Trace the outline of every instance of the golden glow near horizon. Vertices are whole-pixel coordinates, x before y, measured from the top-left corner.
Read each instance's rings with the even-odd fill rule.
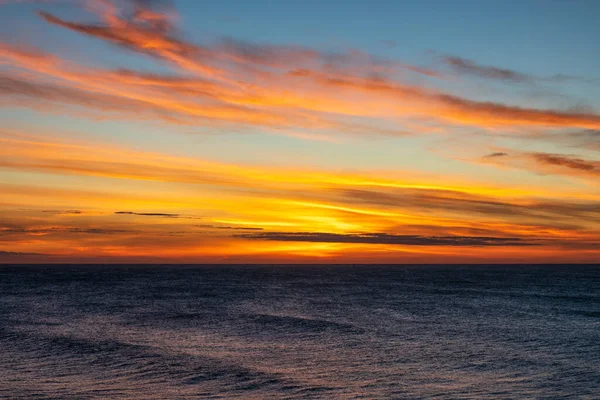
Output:
[[[0,137],[0,262],[418,262],[595,262],[600,258],[600,164],[597,160],[600,114],[543,106],[523,107],[524,101],[514,99],[514,93],[493,85],[481,87],[486,100],[473,87],[471,78],[525,80],[526,75],[467,63],[459,77],[445,70],[444,63],[426,68],[398,61],[382,60],[357,50],[332,55],[309,47],[256,45],[232,42],[203,45],[179,38],[172,24],[174,13],[150,9],[151,4],[91,0],[80,11],[95,23],[74,22],[63,18],[49,6],[37,18],[43,29],[115,46],[137,61],[117,66],[121,59],[95,60],[66,46],[60,51],[44,50],[26,37],[0,41],[0,87],[2,103]]]

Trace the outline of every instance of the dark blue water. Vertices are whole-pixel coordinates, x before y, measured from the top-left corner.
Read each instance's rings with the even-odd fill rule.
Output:
[[[600,398],[600,266],[342,266],[206,267],[35,267],[0,267],[0,399],[162,399],[231,398],[256,399],[305,398],[341,399],[436,398],[442,399],[525,398]]]

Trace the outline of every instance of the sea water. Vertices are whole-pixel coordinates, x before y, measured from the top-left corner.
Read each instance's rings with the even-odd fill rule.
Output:
[[[51,266],[0,266],[0,398],[17,399],[392,399],[600,398],[600,266],[561,265],[477,266],[363,266],[218,266]]]

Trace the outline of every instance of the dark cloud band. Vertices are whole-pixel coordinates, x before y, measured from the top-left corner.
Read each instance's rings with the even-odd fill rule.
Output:
[[[518,238],[504,237],[450,236],[397,235],[382,233],[343,234],[316,232],[266,232],[262,233],[245,234],[235,235],[235,237],[249,239],[260,240],[283,241],[310,242],[343,243],[372,244],[402,245],[413,246],[528,246],[537,245],[537,243]]]

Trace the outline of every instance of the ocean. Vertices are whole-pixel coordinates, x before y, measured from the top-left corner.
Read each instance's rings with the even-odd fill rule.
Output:
[[[67,266],[0,266],[0,399],[268,399],[600,399],[600,265],[482,265],[288,266],[173,266]]]

